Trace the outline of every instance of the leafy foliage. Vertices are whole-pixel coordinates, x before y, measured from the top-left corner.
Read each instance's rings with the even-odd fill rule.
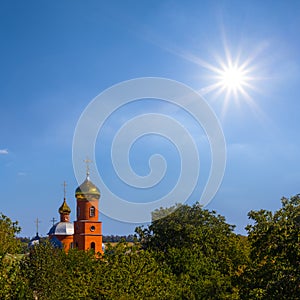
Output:
[[[18,226],[18,222],[14,222],[8,217],[1,213],[0,214],[0,288],[0,299],[18,299],[17,295],[21,294],[24,299],[23,295],[25,295],[26,285],[21,279],[20,273],[19,262],[16,254],[21,252],[21,242],[17,239],[15,235],[21,231],[20,227]]]
[[[239,237],[233,233],[234,226],[227,224],[224,217],[217,214],[213,211],[204,210],[198,203],[191,207],[186,205],[182,205],[172,208],[166,210],[162,208],[155,212],[155,219],[149,227],[145,229],[137,227],[136,232],[139,234],[142,247],[156,252],[159,261],[165,262],[177,277],[178,282],[181,286],[181,299],[234,299],[236,292],[233,282],[234,276],[241,266],[246,263],[247,257],[245,250]],[[158,218],[158,216],[166,216],[162,218]]]
[[[248,214],[253,223],[247,226],[248,237],[239,236],[233,232],[234,226],[227,224],[224,217],[204,209],[198,203],[192,206],[180,205],[166,209],[161,208],[153,213],[153,222],[146,228],[139,227],[135,230],[139,236],[139,242],[132,243],[120,242],[115,245],[108,244],[104,255],[95,256],[92,252],[86,252],[72,249],[67,253],[52,246],[49,242],[44,241],[32,248],[28,254],[20,256],[20,242],[14,236],[21,229],[5,215],[0,215],[0,254],[0,299],[89,299],[93,300],[110,299],[255,299],[299,299],[300,289],[300,196],[295,196],[290,199],[282,198],[282,208],[273,213],[265,210],[252,211]]]
[[[18,222],[14,222],[9,218],[3,214],[1,212],[0,215],[0,261],[4,258],[7,253],[19,253],[20,251],[20,243],[15,237],[16,234],[20,232],[21,228],[18,226]]]
[[[290,199],[282,198],[282,208],[274,213],[264,210],[249,212],[249,218],[254,221],[254,225],[248,225],[247,229],[249,233],[248,238],[251,244],[251,262],[241,277],[241,294],[243,299],[299,299],[300,291],[300,197],[298,195]]]
[[[146,251],[142,251],[136,246],[128,246],[127,244],[121,243],[114,247],[109,246],[107,254],[101,258],[96,259],[92,252],[86,252],[75,250],[70,250],[67,255],[63,250],[53,248],[49,243],[36,245],[31,252],[22,262],[21,267],[23,276],[27,279],[30,294],[35,296],[39,299],[150,299],[154,297],[161,297],[165,299],[174,299],[173,294],[176,289],[171,275],[160,265],[155,260],[151,253]]]
[[[74,249],[67,254],[61,249],[55,248],[49,243],[42,243],[32,248],[30,253],[22,262],[22,267],[23,275],[28,281],[28,285],[33,295],[40,299],[89,299],[88,296],[90,294],[94,281],[94,274],[97,270],[96,259],[91,252],[78,251]]]
[[[164,264],[160,264],[156,261],[154,256],[151,252],[141,250],[139,245],[129,246],[125,243],[121,243],[114,247],[110,246],[109,245],[101,267],[103,276],[102,286],[107,299],[155,299],[159,298],[166,299],[176,299],[176,287],[173,275],[169,272],[168,268]]]

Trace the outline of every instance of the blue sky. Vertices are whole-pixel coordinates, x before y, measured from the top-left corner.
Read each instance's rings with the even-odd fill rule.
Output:
[[[299,193],[300,183],[299,97],[300,67],[300,5],[298,1],[100,1],[19,1],[3,0],[0,4],[0,103],[1,107],[0,130],[0,172],[1,202],[0,211],[21,223],[23,236],[33,236],[35,232],[34,219],[40,217],[40,235],[46,235],[51,225],[50,221],[52,217],[58,218],[57,210],[63,199],[63,180],[67,181],[67,198],[72,210],[72,220],[75,212],[74,190],[77,186],[72,164],[72,139],[77,122],[88,103],[102,91],[119,82],[139,77],[151,76],[169,78],[179,81],[202,93],[220,121],[227,145],[227,164],[223,181],[218,192],[207,208],[216,210],[227,218],[228,222],[237,225],[237,232],[244,233],[244,227],[248,223],[247,214],[251,209],[279,209],[281,196],[289,197]],[[214,73],[207,65],[219,67],[220,60],[225,62],[227,48],[234,60],[238,55],[241,62],[251,59],[247,67],[251,70],[252,88],[245,88],[248,98],[243,95],[225,97],[227,92],[207,91],[207,87],[215,82]],[[130,157],[135,170],[143,175],[147,170],[147,158],[151,151],[147,148],[154,144],[153,152],[165,152],[166,160],[170,161],[172,177],[169,173],[157,193],[163,193],[165,183],[174,183],[178,168],[176,149],[165,140],[154,136],[148,142],[146,152],[144,141],[137,142]],[[132,233],[136,225],[115,221],[102,215],[103,234],[125,234]],[[97,144],[97,166],[101,174],[111,180],[109,159],[104,157],[107,145],[100,142],[111,140],[108,132]],[[209,172],[209,146],[198,143],[203,163],[203,176]],[[139,112],[164,110],[162,104],[144,103],[132,108]],[[201,177],[198,185],[188,201],[190,204],[199,200],[205,179]],[[186,121],[190,130],[196,129],[192,121]],[[187,119],[184,114],[177,116],[181,120]],[[116,193],[122,193],[122,187],[118,186]],[[114,129],[118,122],[111,121]],[[105,159],[100,166],[100,159]]]

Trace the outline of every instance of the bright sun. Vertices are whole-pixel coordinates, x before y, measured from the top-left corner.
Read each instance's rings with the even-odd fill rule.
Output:
[[[233,60],[228,48],[225,51],[225,59],[216,58],[216,65],[213,65],[194,57],[190,58],[196,63],[213,73],[208,77],[212,82],[211,84],[201,89],[201,94],[207,94],[213,92],[216,97],[223,100],[223,113],[225,113],[230,102],[233,101],[238,105],[241,101],[245,101],[253,108],[257,106],[254,102],[249,93],[252,90],[257,89],[252,84],[252,82],[259,79],[253,74],[256,68],[253,64],[254,56],[248,58],[248,59],[241,61],[240,54]]]
[[[234,67],[232,66],[230,67],[226,67],[219,73],[221,73],[219,77],[220,83],[222,87],[227,89],[235,93],[238,91],[242,91],[240,90],[246,85],[247,79],[245,72],[238,67]]]
[[[222,100],[223,104],[223,113],[225,114],[229,105],[233,100],[235,104],[239,104],[243,101],[250,105],[254,109],[258,112],[259,108],[250,95],[251,90],[258,90],[256,86],[253,83],[263,78],[261,77],[257,77],[255,73],[258,71],[258,65],[254,64],[254,60],[256,60],[261,48],[254,51],[252,55],[246,57],[239,52],[234,58],[225,43],[224,50],[225,57],[221,58],[220,56],[215,55],[215,65],[203,60],[199,57],[189,53],[186,53],[182,55],[185,59],[189,60],[207,70],[212,74],[204,76],[210,81],[210,84],[201,88],[200,92],[203,96],[209,93],[213,93],[213,97]]]
[[[251,60],[249,59],[240,64],[239,59],[233,60],[230,54],[227,51],[226,61],[219,61],[219,67],[214,67],[208,68],[216,74],[213,77],[215,83],[208,87],[210,91],[216,90],[218,95],[225,92],[225,102],[232,98],[237,101],[242,98],[246,99],[248,101],[252,101],[247,90],[255,88],[249,83],[255,79],[251,73],[254,69],[249,65]]]

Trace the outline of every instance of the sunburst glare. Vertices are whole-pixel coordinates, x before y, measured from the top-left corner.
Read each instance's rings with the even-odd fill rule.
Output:
[[[254,66],[250,65],[252,59],[249,58],[242,63],[241,64],[239,60],[239,56],[234,62],[230,55],[227,51],[226,60],[222,62],[221,58],[217,59],[219,66],[213,67],[215,66],[206,65],[205,67],[216,74],[210,77],[215,81],[212,85],[205,88],[211,91],[218,90],[221,92],[226,92],[226,98],[233,96],[237,100],[236,98],[242,96],[248,98],[248,101],[250,96],[246,89],[254,89],[254,86],[251,85],[251,81],[257,80],[253,74]]]
[[[253,106],[256,106],[249,94],[249,90],[255,89],[251,82],[258,79],[253,75],[254,66],[250,65],[252,59],[245,60],[242,64],[241,62],[240,64],[239,57],[234,61],[233,60],[228,50],[226,52],[226,61],[218,60],[219,67],[208,68],[216,74],[212,76],[214,83],[206,88],[209,91],[215,91],[218,96],[225,92],[225,103],[224,110],[228,105],[229,100],[233,100],[237,103],[242,100],[245,100]]]
[[[240,67],[236,66],[233,66],[229,67],[225,67],[225,68],[221,73],[219,77],[220,81],[220,83],[223,87],[228,89],[231,91],[235,92],[239,90],[240,91],[245,84],[247,79],[245,75],[245,71],[243,71]]]
[[[204,87],[199,91],[203,95],[213,93],[214,97],[218,99],[222,99],[223,105],[223,113],[225,113],[228,107],[230,102],[234,101],[236,104],[240,104],[242,101],[247,102],[256,112],[261,111],[250,95],[251,90],[258,90],[253,83],[260,79],[257,75],[257,65],[253,62],[258,52],[255,52],[245,60],[241,60],[241,56],[239,53],[234,60],[227,46],[225,48],[225,58],[222,58],[215,56],[216,63],[214,64],[209,63],[193,55],[184,55],[185,58],[208,70],[212,74],[205,76],[212,83]]]

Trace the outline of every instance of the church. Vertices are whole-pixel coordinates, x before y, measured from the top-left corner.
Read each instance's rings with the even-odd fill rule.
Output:
[[[100,192],[90,179],[89,170],[87,167],[86,180],[75,190],[76,206],[76,220],[74,223],[70,222],[70,216],[71,210],[66,201],[66,193],[64,193],[64,200],[58,211],[60,215],[60,221],[52,226],[48,233],[50,241],[56,246],[64,248],[66,252],[72,248],[76,248],[80,250],[91,250],[96,253],[103,253],[102,240],[102,223],[99,219],[99,210],[98,208],[100,196]]]

